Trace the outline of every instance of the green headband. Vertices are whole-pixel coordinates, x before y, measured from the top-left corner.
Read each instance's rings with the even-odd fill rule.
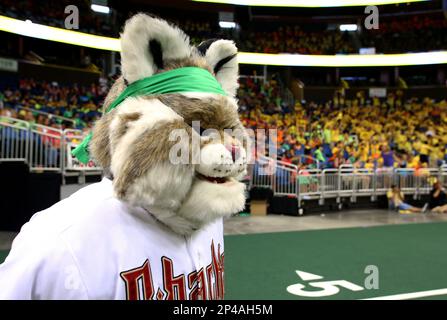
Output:
[[[187,92],[196,92],[213,93],[222,95],[226,95],[220,84],[210,72],[204,69],[196,67],[184,67],[161,73],[142,79],[136,81],[129,85],[111,104],[106,111],[107,113],[114,109],[128,97],[145,96],[157,94],[163,94]],[[86,164],[90,159],[88,147],[92,137],[92,132],[72,151],[72,155],[76,157],[80,162]]]

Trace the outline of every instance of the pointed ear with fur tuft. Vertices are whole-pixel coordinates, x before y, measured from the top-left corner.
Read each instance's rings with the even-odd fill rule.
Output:
[[[126,22],[123,33],[121,35],[121,55],[122,73],[125,80],[129,83],[152,75],[163,68],[164,62],[170,60],[184,59],[190,56],[191,52],[191,48],[189,42],[189,38],[183,31],[163,20],[140,13],[135,15]]]
[[[215,73],[216,78],[226,92],[233,97],[235,97],[238,86],[238,74],[239,72],[237,58],[237,48],[232,40],[208,40],[199,45],[197,49],[204,55],[207,62]]]

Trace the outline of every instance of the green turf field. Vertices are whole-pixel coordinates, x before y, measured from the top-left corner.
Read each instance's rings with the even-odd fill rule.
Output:
[[[275,233],[265,234],[227,236],[225,240],[225,268],[226,299],[361,299],[447,288],[447,223],[425,223],[423,224],[393,225],[377,227]],[[306,297],[289,293],[287,287],[294,284],[300,289],[300,283],[305,296],[310,291],[318,291],[324,289],[308,285],[312,282],[319,286],[318,282],[324,281],[345,280],[361,287],[365,287],[365,268],[369,265],[377,266],[379,273],[379,289],[364,289],[360,291],[354,291],[341,287],[338,293],[328,296],[321,296],[321,293],[312,293],[317,297]],[[295,269],[323,277],[322,279],[304,281],[297,276]],[[447,289],[445,289],[429,299],[447,299]],[[303,293],[298,289],[297,294]]]
[[[422,224],[392,225],[377,227],[340,229],[226,236],[225,241],[225,273],[226,299],[361,299],[424,292],[419,297],[398,296],[398,298],[439,299],[447,299],[447,223],[426,223]],[[365,279],[370,275],[365,273],[365,268],[369,265],[377,266],[379,289],[365,289]],[[292,295],[286,288],[291,285],[299,289]],[[345,280],[337,285],[328,286],[327,281]],[[426,296],[426,291],[444,289],[431,296]],[[300,275],[313,279],[302,279],[297,275],[296,270],[308,273]],[[7,251],[0,251],[0,262],[4,261]],[[322,290],[328,287],[331,295],[322,296]],[[353,291],[342,286],[358,289]],[[310,290],[312,297],[302,296],[309,295]]]

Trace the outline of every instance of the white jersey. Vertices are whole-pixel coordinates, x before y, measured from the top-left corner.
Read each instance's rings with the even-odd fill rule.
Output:
[[[0,265],[0,299],[202,299],[222,299],[224,290],[223,278],[224,266],[223,226],[222,218],[189,236],[185,237],[175,234],[142,209],[129,207],[113,196],[112,182],[106,178],[99,183],[93,184],[80,190],[68,198],[43,211],[36,214],[23,227],[13,243],[11,251],[4,263]]]

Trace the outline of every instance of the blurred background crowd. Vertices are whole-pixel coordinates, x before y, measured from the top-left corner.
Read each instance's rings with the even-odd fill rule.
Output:
[[[355,99],[346,99],[339,95],[324,103],[297,101],[293,105],[289,105],[281,98],[279,81],[273,78],[268,81],[248,77],[240,79],[240,87],[238,93],[241,120],[246,128],[254,129],[277,129],[277,141],[267,141],[267,145],[275,144],[278,159],[303,167],[337,168],[342,165],[350,164],[358,168],[411,168],[436,167],[444,164],[447,159],[447,104],[445,100],[437,101],[427,98],[421,100],[416,98],[404,99],[401,91],[392,92],[385,98],[366,99],[363,91],[358,92]],[[90,86],[62,85],[55,82],[41,82],[30,79],[22,79],[16,88],[8,88],[0,93],[1,120],[6,121],[11,117],[59,129],[73,129],[90,130],[95,120],[101,116],[101,105],[108,88],[94,84]]]
[[[241,51],[272,53],[330,54],[343,53],[357,53],[361,47],[375,47],[376,53],[388,53],[425,51],[447,49],[447,20],[440,14],[421,14],[391,18],[385,16],[381,18],[379,29],[363,30],[354,33],[340,30],[330,23],[308,24],[299,25],[292,23],[286,24],[242,24],[237,32],[220,29],[216,19],[208,18],[181,19],[178,15],[171,17],[163,15],[163,17],[180,26],[191,38],[193,43],[199,43],[205,39],[221,37],[234,39]],[[14,18],[27,19],[37,23],[64,28],[64,23],[67,16],[63,9],[73,2],[68,0],[51,0],[43,2],[20,0],[3,0],[0,4],[0,13]],[[119,37],[120,28],[129,15],[115,11],[113,20],[109,17],[100,16],[90,10],[88,2],[82,1],[76,4],[81,13],[80,18],[79,31],[113,37]]]
[[[350,68],[290,67],[261,66],[249,67],[241,65],[240,87],[238,94],[241,120],[248,129],[277,129],[277,141],[267,141],[277,147],[277,155],[281,160],[304,167],[336,168],[348,164],[360,168],[411,168],[434,167],[441,165],[446,161],[447,130],[446,73],[445,65],[436,65]],[[365,16],[363,11],[332,9],[331,16],[309,11],[309,18],[303,14],[293,21],[285,10],[275,9],[283,18],[274,22],[275,16],[259,9],[255,19],[252,11],[246,17],[242,9],[234,8],[236,28],[221,29],[217,12],[195,12],[194,18],[168,7],[158,8],[156,13],[179,25],[190,37],[195,45],[208,38],[229,38],[236,42],[240,51],[268,53],[293,53],[317,55],[350,54],[373,47],[375,53],[404,53],[447,49],[447,20],[436,5],[422,4],[426,7],[389,7],[380,16],[380,28],[367,30],[361,21]],[[119,72],[119,54],[90,48],[78,47],[2,33],[0,55],[6,58],[18,59],[19,66],[17,74],[4,72],[0,78],[0,110],[3,121],[10,117],[57,129],[78,129],[87,132],[99,116],[103,99],[114,78]],[[67,0],[50,0],[43,2],[20,0],[3,0],[0,4],[0,14],[52,26],[63,28],[67,14],[63,9],[72,2]],[[126,18],[133,13],[123,2],[110,0],[109,4],[115,8],[110,15],[101,15],[89,9],[90,1],[77,1],[76,5],[80,12],[79,31],[113,37],[117,37]],[[360,28],[354,32],[341,31],[341,24],[348,16]],[[372,87],[386,88],[386,94],[380,98],[371,96],[367,90]],[[343,90],[350,87],[351,94],[347,95]],[[413,89],[419,87],[419,94]]]

